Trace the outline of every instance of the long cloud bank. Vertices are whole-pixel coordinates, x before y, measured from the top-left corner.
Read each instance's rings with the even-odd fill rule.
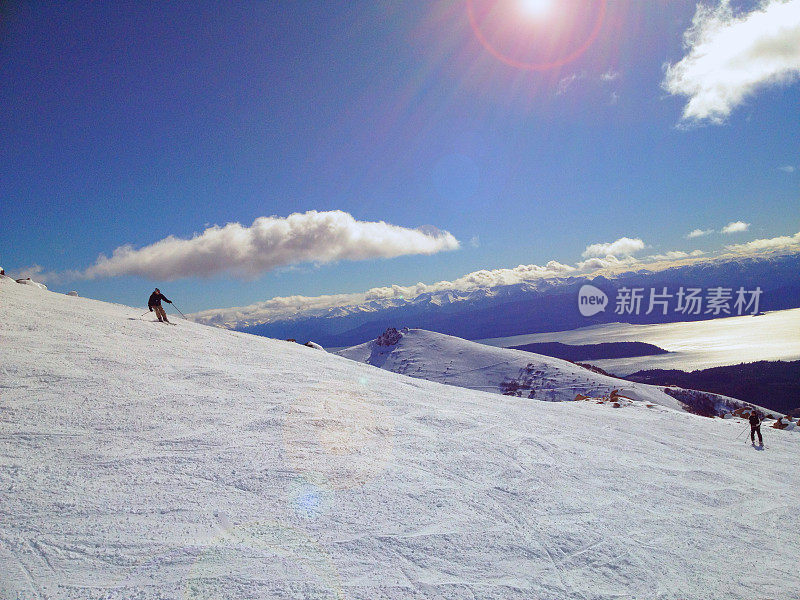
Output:
[[[722,123],[734,109],[761,88],[794,80],[800,72],[800,0],[765,0],[753,11],[740,15],[735,13],[728,0],[723,0],[716,6],[698,5],[691,28],[685,33],[686,56],[675,64],[667,66],[662,88],[671,94],[689,97],[681,118],[686,122],[703,122]]]
[[[78,275],[88,279],[129,275],[135,275],[161,280],[173,280],[186,277],[207,277],[225,273],[248,277],[255,277],[279,267],[302,263],[327,263],[342,260],[359,260],[417,254],[431,254],[459,248],[459,241],[448,232],[430,228],[411,229],[385,223],[358,221],[344,211],[309,212],[280,217],[259,217],[248,227],[235,223],[211,227],[190,239],[182,239],[171,236],[139,249],[128,245],[117,248],[109,258],[101,254],[94,265]]]
[[[196,321],[212,325],[236,326],[269,322],[294,317],[324,314],[333,309],[358,305],[369,307],[369,302],[394,301],[400,303],[417,298],[424,294],[449,293],[458,294],[501,286],[574,276],[614,275],[637,267],[658,270],[714,258],[701,251],[671,251],[639,258],[631,255],[647,247],[641,239],[621,238],[613,242],[590,244],[582,255],[588,259],[577,262],[574,266],[552,261],[543,266],[535,265],[522,265],[512,268],[475,271],[452,281],[440,281],[432,284],[420,283],[410,286],[394,285],[374,288],[360,293],[314,296],[277,297],[248,306],[206,310],[191,315]],[[793,235],[757,240],[742,244],[725,246],[725,256],[755,256],[778,252],[800,252],[800,232]],[[602,248],[619,253],[621,255],[591,256]]]
[[[316,312],[322,312],[335,308],[362,304],[377,301],[396,300],[401,302],[414,299],[424,294],[452,292],[458,293],[544,279],[567,276],[578,271],[578,268],[550,260],[545,266],[531,265],[520,265],[516,267],[475,271],[452,281],[440,281],[432,284],[420,283],[408,286],[394,285],[372,288],[365,292],[333,295],[277,297],[247,306],[206,310],[190,315],[198,322],[214,325],[268,322],[302,314],[310,315]]]
[[[781,236],[773,238],[764,238],[741,244],[727,245],[725,250],[737,254],[745,254],[747,255],[767,252],[793,250],[800,250],[800,232],[790,236]]]

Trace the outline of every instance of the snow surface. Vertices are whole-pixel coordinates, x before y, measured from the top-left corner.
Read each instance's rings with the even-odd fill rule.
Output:
[[[119,599],[225,598],[448,599],[791,598],[800,588],[796,523],[799,452],[796,434],[765,429],[766,450],[759,452],[744,442],[742,420],[708,419],[638,402],[620,410],[587,402],[548,403],[479,392],[402,376],[307,347],[177,320],[175,327],[157,323],[137,309],[52,293],[0,280],[0,598]]]
[[[567,331],[533,334],[478,340],[481,343],[499,347],[517,346],[531,343],[555,341],[574,345],[631,341],[649,343],[670,351],[666,354],[627,358],[592,360],[591,363],[611,373],[622,376],[641,370],[654,369],[679,369],[687,371],[765,360],[800,360],[800,308],[769,312],[755,317],[750,315],[697,321],[651,324],[610,323]]]

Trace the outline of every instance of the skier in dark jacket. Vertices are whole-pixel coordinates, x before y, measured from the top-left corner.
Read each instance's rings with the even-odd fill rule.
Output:
[[[759,440],[759,445],[763,447],[763,440],[760,428],[762,420],[757,412],[754,411],[750,414],[749,421],[751,428],[751,440],[754,445],[755,443],[755,436],[757,432]]]
[[[168,303],[173,303],[162,294],[158,288],[156,288],[148,300],[148,307],[151,312],[155,311],[157,317],[159,322],[169,322],[165,311],[161,305],[162,300]]]

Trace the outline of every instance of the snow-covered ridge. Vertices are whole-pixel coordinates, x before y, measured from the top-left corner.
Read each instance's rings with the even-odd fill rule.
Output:
[[[542,267],[534,265],[521,265],[516,268],[474,272],[453,282],[444,281],[429,285],[422,283],[407,287],[393,286],[372,289],[366,292],[312,297],[301,296],[279,297],[246,306],[206,310],[190,315],[197,321],[206,324],[243,330],[261,325],[284,322],[291,323],[317,319],[347,322],[351,328],[391,311],[404,311],[407,315],[429,310],[451,312],[470,310],[493,303],[522,300],[534,301],[537,296],[570,293],[573,286],[589,281],[626,281],[625,285],[649,287],[654,284],[686,285],[690,282],[698,286],[740,285],[747,281],[755,281],[769,293],[786,285],[786,272],[793,286],[796,282],[794,270],[800,256],[796,250],[771,255],[742,257],[729,255],[662,262],[626,264],[613,268],[579,270],[555,263]],[[472,339],[488,335],[468,336]]]
[[[0,598],[138,600],[221,598],[449,599],[539,600],[557,598],[630,599],[789,598],[799,587],[795,530],[798,450],[796,433],[765,429],[766,451],[759,452],[743,442],[743,421],[704,418],[638,402],[619,410],[589,402],[537,402],[409,378],[299,345],[176,320],[176,326],[161,325],[138,309],[59,294],[0,281]]]
[[[593,372],[571,362],[525,351],[494,347],[426,330],[405,328],[399,332],[392,328],[373,341],[338,351],[338,355],[394,372],[441,383],[490,392],[545,401],[572,401],[578,396],[593,397],[608,397],[615,391],[629,398],[679,410],[691,408],[675,398],[677,393],[667,394],[661,387],[631,382]],[[740,401],[716,394],[702,393],[714,399],[717,405],[717,414],[721,415],[744,404]],[[689,400],[698,392],[683,391],[682,398]]]
[[[341,301],[333,297],[321,297],[323,306],[304,306],[305,301],[315,300],[311,298],[294,299],[290,298],[279,298],[245,307],[235,307],[227,309],[215,309],[198,312],[188,316],[200,323],[228,328],[242,329],[252,326],[282,320],[291,320],[313,318],[328,318],[332,319],[345,317],[373,315],[388,309],[434,306],[441,307],[456,303],[469,302],[512,296],[541,290],[565,280],[561,278],[471,290],[447,290],[436,292],[424,292],[410,298],[400,297],[365,299],[358,295],[346,295]]]

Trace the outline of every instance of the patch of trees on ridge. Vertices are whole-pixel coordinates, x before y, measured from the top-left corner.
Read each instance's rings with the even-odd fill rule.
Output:
[[[513,349],[522,350],[575,362],[580,361],[647,356],[669,353],[668,351],[651,344],[640,342],[609,342],[605,343],[576,345],[557,342],[542,342],[510,347]]]
[[[655,369],[639,371],[624,378],[632,381],[662,386],[674,385],[683,388],[706,391],[728,396],[786,414],[800,411],[800,360],[796,361],[763,361],[691,371]]]

